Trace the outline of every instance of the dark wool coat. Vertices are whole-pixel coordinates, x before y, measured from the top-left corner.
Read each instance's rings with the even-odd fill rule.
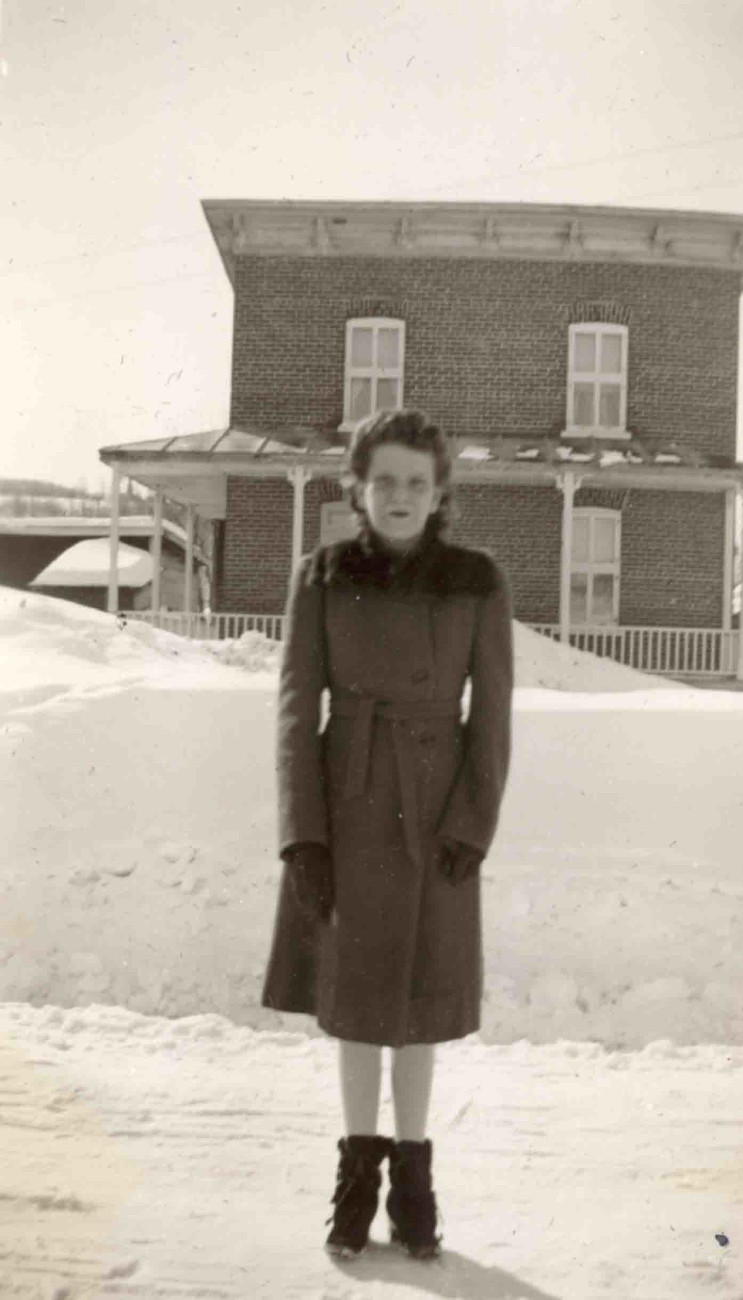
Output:
[[[262,1003],[281,1010],[315,1014],[323,1030],[338,1038],[394,1046],[459,1038],[479,1028],[482,971],[479,879],[452,886],[437,864],[437,837],[446,836],[486,853],[494,834],[509,763],[512,656],[510,600],[505,575],[485,553],[448,545],[434,537],[403,561],[359,540],[318,549],[298,566],[289,600],[279,698],[278,757],[280,851],[303,841],[327,845],[333,856],[336,902],[330,922],[308,920],[295,900],[285,866]],[[460,701],[468,678],[471,684],[469,715],[463,719]],[[330,693],[329,722],[320,728],[322,693]]]

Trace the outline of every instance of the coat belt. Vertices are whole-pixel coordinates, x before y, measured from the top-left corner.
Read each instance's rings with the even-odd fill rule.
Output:
[[[399,779],[404,836],[409,856],[418,865],[422,859],[422,853],[417,803],[414,758],[410,747],[410,736],[403,725],[411,721],[459,717],[461,713],[461,701],[457,698],[411,701],[388,701],[361,695],[333,692],[330,703],[331,715],[354,719],[344,795],[346,799],[361,796],[366,790],[371,748],[373,718],[380,718],[390,721]]]

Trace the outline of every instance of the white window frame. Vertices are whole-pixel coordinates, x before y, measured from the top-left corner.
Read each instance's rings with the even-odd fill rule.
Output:
[[[621,529],[622,519],[620,511],[606,508],[587,507],[574,509],[573,524],[578,519],[589,519],[589,542],[588,551],[589,557],[587,561],[577,561],[571,555],[571,582],[574,574],[587,574],[587,617],[584,623],[573,622],[571,609],[571,626],[606,627],[618,626],[619,617],[621,569]],[[616,538],[615,557],[613,561],[600,561],[592,559],[593,545],[594,521],[600,518],[611,518],[616,524]],[[593,584],[595,576],[609,574],[614,577],[612,614],[609,618],[597,619],[591,616],[593,600]]]
[[[376,404],[377,383],[379,379],[396,379],[398,383],[398,407],[403,405],[404,366],[405,356],[405,321],[397,318],[369,317],[347,319],[345,333],[344,387],[343,422],[340,429],[346,431],[352,430],[358,421],[351,418],[351,387],[353,379],[368,378],[372,380],[372,392],[371,413],[375,413],[378,408]],[[399,341],[399,366],[393,369],[382,369],[376,364],[377,350],[377,337],[380,330],[394,328],[398,331]],[[368,367],[353,367],[351,363],[352,352],[351,343],[353,331],[357,328],[373,329],[372,365]]]
[[[572,437],[599,437],[629,439],[631,435],[626,428],[627,408],[628,326],[602,322],[577,322],[569,325],[568,352],[568,368],[566,434]],[[579,371],[575,365],[576,336],[578,334],[594,334],[597,363],[600,351],[601,336],[615,336],[621,339],[621,362],[619,374],[620,405],[619,424],[615,426],[603,426],[597,423],[590,426],[574,424],[574,387],[575,383],[592,384],[594,389],[594,414],[598,416],[599,405],[598,392],[601,376],[597,369],[590,372]]]
[[[320,510],[320,545],[327,545],[355,537],[358,532],[358,517],[346,501],[335,501],[322,503]]]

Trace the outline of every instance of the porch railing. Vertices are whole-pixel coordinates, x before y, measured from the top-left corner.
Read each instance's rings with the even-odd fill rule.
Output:
[[[611,627],[583,626],[572,629],[569,643],[577,648],[645,672],[677,676],[734,676],[738,662],[738,632],[714,628],[691,628],[632,626]],[[192,639],[209,640],[237,639],[248,631],[256,631],[275,641],[282,640],[284,616],[279,614],[217,613],[189,613],[180,611],[127,611],[124,616]],[[560,636],[559,624],[525,624],[539,634],[558,641]]]
[[[688,628],[639,626],[601,627],[582,626],[570,631],[570,644],[577,648],[645,672],[679,676],[722,676],[735,674],[737,664],[738,632],[714,628]],[[533,630],[558,641],[561,629],[558,624],[526,624]]]
[[[144,622],[155,627],[195,640],[215,640],[238,639],[247,631],[259,632],[271,640],[281,641],[283,628],[284,616],[279,614],[215,613],[200,613],[180,611],[125,611],[123,617]]]

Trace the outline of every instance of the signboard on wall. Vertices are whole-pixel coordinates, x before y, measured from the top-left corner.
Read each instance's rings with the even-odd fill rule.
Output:
[[[358,532],[358,525],[357,516],[347,503],[343,501],[335,501],[322,504],[320,512],[320,542],[322,546],[355,537]]]

